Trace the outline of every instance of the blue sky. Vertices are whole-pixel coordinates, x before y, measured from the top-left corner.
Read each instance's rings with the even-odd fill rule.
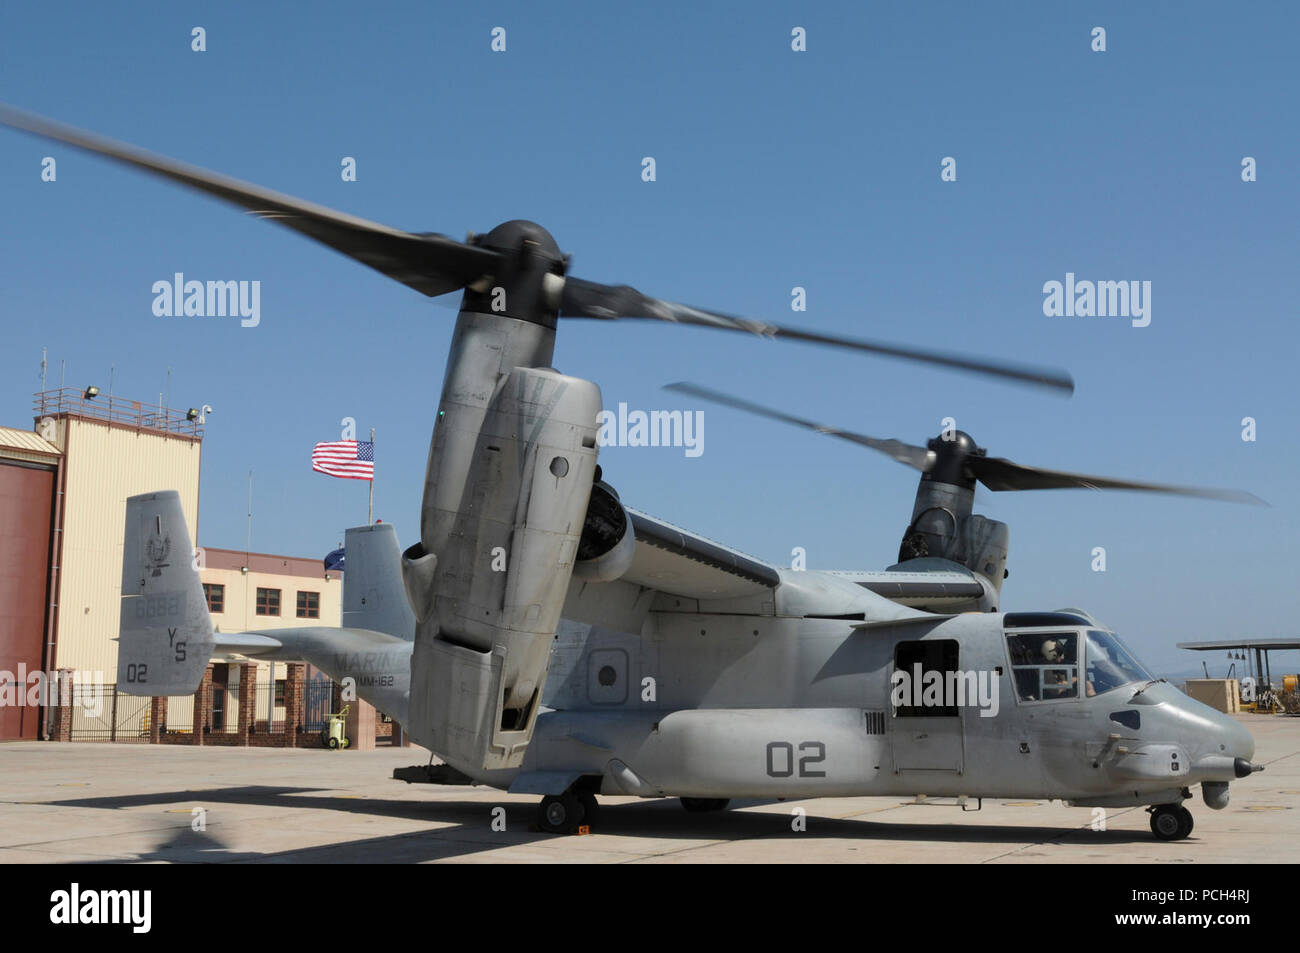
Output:
[[[1127,493],[979,493],[976,510],[1012,526],[1006,608],[1088,607],[1159,668],[1193,668],[1201,659],[1172,648],[1176,640],[1296,634],[1297,446],[1297,166],[1295,9],[1281,4],[1003,5],[644,5],[499,3],[460,10],[433,4],[133,4],[128,8],[0,2],[0,99],[197,164],[398,227],[462,237],[514,217],[540,221],[573,257],[572,274],[702,306],[815,329],[1067,367],[1079,383],[1073,399],[891,361],[661,324],[573,322],[561,326],[556,366],[600,383],[607,407],[695,409],[660,385],[688,379],[850,429],[922,443],[951,415],[992,453],[1035,465],[1143,479],[1243,487],[1272,502],[1271,510]],[[0,134],[0,307],[7,343],[0,356],[0,423],[26,426],[43,345],[76,386],[114,379],[117,394],[153,400],[171,368],[173,405],[213,404],[203,455],[200,542],[243,548],[248,470],[255,470],[254,549],[321,556],[365,517],[366,485],[311,473],[311,444],[338,436],[341,417],[377,431],[376,514],[414,540],[427,446],[457,299],[430,300],[297,235],[110,163],[3,130]],[[606,448],[603,469],[629,504],[781,565],[801,545],[812,568],[883,568],[894,560],[915,492],[914,472],[840,442],[708,406],[702,457],[671,448]],[[260,280],[263,321],[155,318],[150,287],[179,270],[194,278]],[[1153,321],[1044,317],[1042,284],[1069,273],[1096,280],[1151,280]],[[40,182],[42,156],[58,158],[58,182]],[[358,159],[358,182],[340,181],[341,157]],[[794,285],[808,289],[808,312],[790,313]],[[807,53],[790,51],[791,27],[807,28]],[[1257,158],[1258,182],[1241,182],[1242,156]],[[957,159],[957,182],[940,182],[942,157]],[[641,157],[656,157],[658,181],[641,181]],[[507,52],[490,51],[492,27],[506,27]],[[192,27],[207,29],[207,52],[190,51]],[[1258,441],[1241,441],[1242,417],[1257,418]],[[1091,52],[1092,27],[1107,29],[1107,52]],[[1092,547],[1107,548],[1107,572],[1091,571]]]

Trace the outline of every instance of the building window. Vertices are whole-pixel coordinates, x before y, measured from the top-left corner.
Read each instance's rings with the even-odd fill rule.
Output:
[[[299,591],[297,595],[297,618],[319,618],[319,592]]]
[[[281,590],[258,587],[256,598],[256,615],[280,616],[280,604]]]
[[[203,583],[203,589],[209,613],[224,613],[224,584],[215,584]]]
[[[283,707],[286,703],[285,699],[286,691],[286,679],[278,679],[275,681],[274,694],[274,704],[278,707]]]

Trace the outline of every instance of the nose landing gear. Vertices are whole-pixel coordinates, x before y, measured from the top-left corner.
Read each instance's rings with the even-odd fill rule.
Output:
[[[1149,807],[1151,829],[1156,838],[1167,841],[1180,840],[1189,836],[1194,826],[1194,821],[1190,811],[1180,804],[1166,804]]]

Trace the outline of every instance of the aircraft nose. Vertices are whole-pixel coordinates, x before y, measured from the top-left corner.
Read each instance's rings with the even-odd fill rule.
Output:
[[[1245,778],[1255,772],[1263,770],[1263,766],[1251,763],[1256,751],[1254,738],[1243,724],[1226,714],[1220,714],[1216,720],[1216,744],[1222,755],[1232,760],[1232,770],[1237,779]]]
[[[1226,752],[1238,762],[1245,762],[1249,764],[1255,753],[1255,742],[1253,737],[1244,725],[1229,716],[1224,715],[1223,720],[1223,727],[1225,736],[1222,742],[1225,746]]]

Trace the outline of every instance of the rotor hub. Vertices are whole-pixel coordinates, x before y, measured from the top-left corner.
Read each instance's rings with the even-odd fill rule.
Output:
[[[567,257],[562,254],[554,238],[545,228],[534,222],[526,220],[511,220],[498,225],[485,234],[475,237],[474,244],[500,251],[508,254],[521,251],[530,245],[533,253],[554,261],[567,264]]]
[[[948,435],[942,434],[928,441],[927,448],[935,454],[934,465],[922,475],[921,480],[948,484],[974,490],[976,479],[967,464],[968,458],[985,456],[986,450],[978,446],[974,439],[965,431],[957,430]]]
[[[512,220],[500,224],[484,235],[470,237],[471,243],[500,253],[500,263],[496,275],[466,288],[461,310],[509,317],[555,328],[558,315],[558,293],[569,262],[550,233],[537,223],[525,220]]]

